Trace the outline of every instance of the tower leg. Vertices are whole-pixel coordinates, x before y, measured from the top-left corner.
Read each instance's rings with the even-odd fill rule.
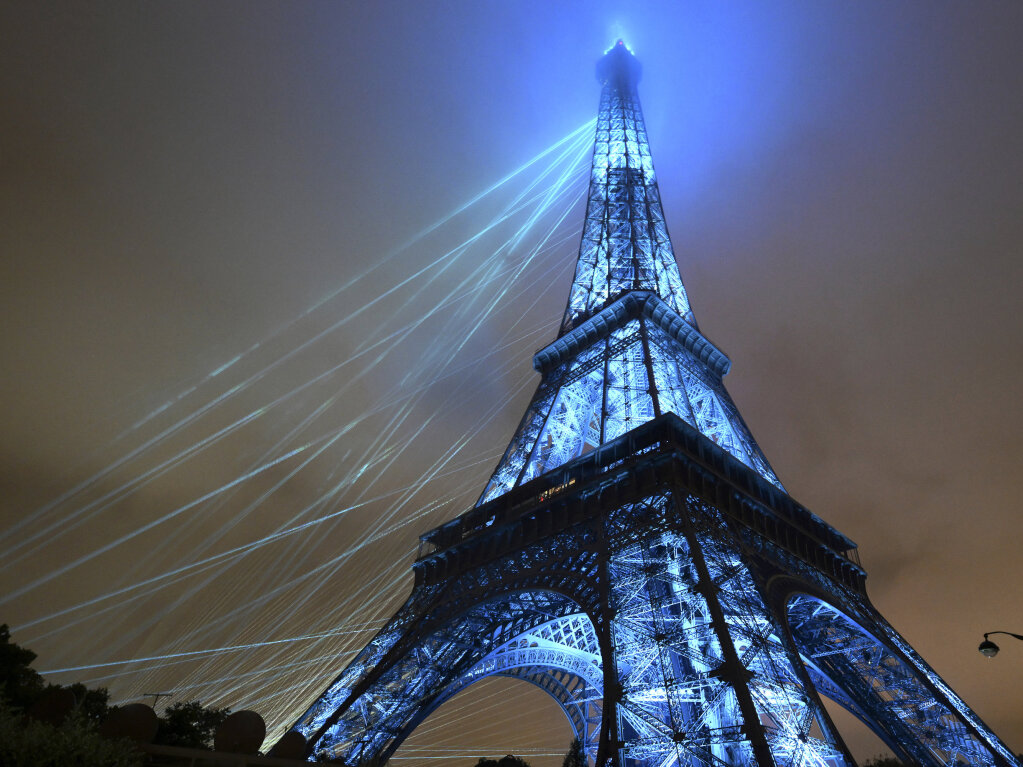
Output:
[[[608,539],[612,542],[608,578],[611,588],[613,654],[618,696],[609,728],[622,767],[739,765],[836,767],[853,764],[844,747],[829,736],[826,716],[790,659],[794,652],[763,599],[735,538],[716,509],[689,496],[666,492],[619,508],[610,514]]]
[[[862,572],[837,549],[823,547],[815,536],[829,531],[775,488],[669,414],[610,448],[603,446],[537,490],[526,488],[493,505],[480,507],[439,532],[445,547],[417,565],[417,587],[403,607],[297,725],[317,755],[363,765],[386,759],[430,712],[473,682],[490,675],[510,676],[530,682],[557,700],[598,767],[848,767],[854,763],[823,708],[817,689],[855,713],[899,753],[919,765],[1021,765],[870,605],[862,586]]]
[[[559,593],[537,589],[511,592],[469,605],[468,609],[439,619],[431,615],[441,609],[430,593],[419,590],[296,725],[310,743],[310,754],[351,764],[371,764],[387,759],[416,726],[444,702],[475,681],[491,675],[513,676],[532,683],[552,696],[566,712],[576,732],[595,749],[593,706],[599,704],[602,673],[596,637],[589,617],[570,599]]]
[[[844,612],[821,598],[799,593],[789,600],[789,625],[794,638],[818,686],[862,720],[896,751],[922,766],[957,765],[975,767],[990,765],[1020,765],[1017,759],[864,599],[856,612]]]

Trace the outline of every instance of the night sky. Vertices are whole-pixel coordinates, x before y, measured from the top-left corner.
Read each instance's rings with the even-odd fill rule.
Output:
[[[0,616],[52,680],[108,686],[117,702],[172,689],[174,698],[259,710],[275,732],[291,723],[407,596],[418,535],[474,503],[538,382],[529,357],[556,335],[577,253],[586,167],[577,163],[544,219],[508,249],[500,249],[541,201],[504,220],[500,213],[557,155],[553,152],[448,221],[447,216],[597,115],[596,58],[622,36],[645,66],[640,92],[672,241],[700,327],[734,362],[725,384],[789,493],[858,543],[874,604],[1014,751],[1023,751],[1023,646],[1008,637],[992,661],[975,651],[984,631],[1023,631],[1021,532],[1023,327],[1017,296],[1023,284],[1023,8],[1018,2],[803,2],[785,3],[428,2],[4,3],[0,7],[0,511]],[[430,764],[430,756],[522,753],[542,767],[557,764],[571,737],[567,722],[539,690],[490,679],[444,707],[398,754],[401,764]],[[841,718],[856,756],[880,752],[878,740]],[[497,216],[501,225],[460,248]]]

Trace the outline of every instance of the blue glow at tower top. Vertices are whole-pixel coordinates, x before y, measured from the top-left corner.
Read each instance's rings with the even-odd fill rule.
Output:
[[[598,62],[596,72],[598,80],[603,84],[613,84],[629,88],[634,87],[640,80],[642,69],[640,64],[623,40],[619,39],[605,54]]]

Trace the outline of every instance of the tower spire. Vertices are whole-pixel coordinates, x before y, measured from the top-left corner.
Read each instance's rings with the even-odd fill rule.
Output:
[[[585,218],[576,268],[558,338],[534,356],[534,367],[544,376],[517,431],[480,499],[482,504],[661,415],[673,412],[776,486],[781,486],[720,380],[730,367],[730,360],[699,331],[677,265],[666,226],[637,89],[642,67],[621,39],[597,63],[597,78],[602,84]]]
[[[584,225],[576,270],[560,332],[567,333],[626,291],[645,290],[653,292],[690,325],[696,326],[673,252],[665,221],[637,89],[642,70],[641,65],[622,40],[618,40],[598,62],[596,72],[602,88]]]

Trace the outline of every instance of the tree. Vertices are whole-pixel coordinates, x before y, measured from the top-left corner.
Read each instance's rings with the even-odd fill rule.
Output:
[[[76,682],[68,687],[75,696],[75,710],[81,713],[85,720],[97,726],[102,723],[110,712],[109,699],[109,693],[106,688],[89,689],[84,684]],[[60,688],[55,685],[48,685],[47,691]]]
[[[477,762],[476,767],[531,767],[526,761],[518,757],[509,754],[498,760],[482,758]]]
[[[8,702],[0,700],[0,765],[7,767],[64,767],[71,765],[78,767],[142,767],[143,756],[130,741],[105,739],[98,734],[95,727],[81,710],[73,712],[59,727],[25,717]]]
[[[45,696],[66,688],[52,684],[45,684],[40,674],[31,668],[31,664],[37,657],[36,653],[10,641],[10,632],[6,623],[0,626],[0,696],[13,707],[26,711]],[[96,725],[102,722],[109,712],[109,693],[105,688],[91,689],[79,682],[66,687],[73,693],[76,711],[80,712],[86,721]]]
[[[79,683],[69,686],[75,701],[74,709],[60,723],[49,723],[26,716],[25,712],[46,696],[65,689],[57,685],[45,684],[40,674],[30,667],[37,654],[11,641],[9,627],[4,623],[0,628],[0,765],[7,767],[30,767],[74,765],[78,767],[136,767],[142,763],[142,757],[130,742],[103,739],[95,729],[108,713],[108,694],[105,689],[91,690]]]
[[[159,721],[159,728],[154,743],[162,745],[211,750],[216,729],[230,714],[230,708],[208,708],[196,701],[176,703],[168,707]]]
[[[916,766],[910,763],[905,763],[894,757],[884,757],[878,756],[864,763],[863,767],[914,767]]]
[[[576,737],[572,742],[567,753],[563,761],[562,767],[588,767],[587,757],[584,751],[582,742],[580,738]]]
[[[32,651],[10,641],[10,632],[7,624],[1,624],[0,629],[0,696],[14,707],[25,709],[32,705],[44,692],[45,686],[42,678],[30,665],[38,656]]]
[[[102,739],[96,729],[110,713],[107,689],[90,689],[80,683],[65,687],[44,684],[43,679],[31,666],[37,654],[12,642],[8,626],[4,623],[0,628],[0,704],[2,708],[0,765],[75,765],[81,767],[108,765],[115,766],[135,764],[137,760],[122,758],[124,753],[134,753],[131,746]],[[195,701],[170,705],[159,720],[159,730],[154,742],[163,745],[212,750],[215,731],[231,712],[228,708],[208,708]],[[74,697],[74,708],[64,722],[45,723],[25,719],[23,713],[44,697],[65,689],[70,690]],[[37,762],[30,759],[34,749],[39,755]],[[53,746],[39,745],[49,741]]]

